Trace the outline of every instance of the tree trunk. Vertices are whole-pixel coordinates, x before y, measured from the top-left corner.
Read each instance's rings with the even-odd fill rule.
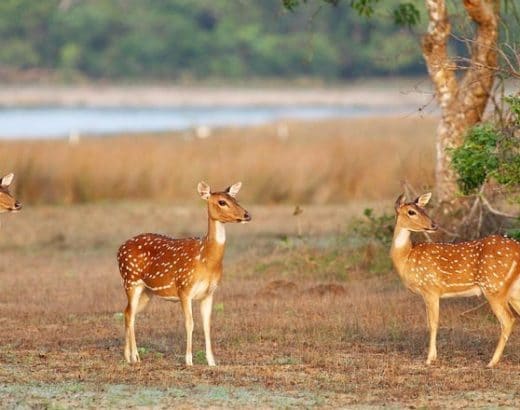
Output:
[[[458,80],[455,72],[461,68],[448,54],[448,40],[451,34],[451,28],[447,13],[445,0],[425,0],[428,11],[429,21],[428,32],[423,36],[422,48],[428,71],[434,85],[435,94],[441,110],[441,119],[437,131],[436,189],[438,198],[446,212],[451,211],[458,198],[457,176],[451,166],[451,149],[460,145],[467,130],[481,120],[491,92],[495,73],[497,69],[497,47],[499,0],[463,0],[464,8],[476,27],[471,49],[471,56],[464,76]]]

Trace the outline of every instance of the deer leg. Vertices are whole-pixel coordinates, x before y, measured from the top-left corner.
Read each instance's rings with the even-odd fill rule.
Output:
[[[194,325],[193,321],[192,308],[192,300],[189,298],[181,298],[182,307],[185,319],[186,339],[186,348],[185,361],[187,366],[193,366],[192,355],[192,337]]]
[[[145,306],[146,307],[152,296],[152,295],[149,291],[145,289],[145,290],[141,295],[138,304],[136,313],[139,313],[144,310]]]
[[[137,349],[135,337],[135,317],[138,311],[139,301],[144,288],[144,286],[137,286],[127,289],[128,304],[125,310],[125,345],[124,354],[125,358],[128,363],[135,363],[140,361],[139,355]]]
[[[501,334],[495,351],[491,360],[486,367],[492,367],[496,365],[499,361],[502,355],[504,348],[509,337],[511,333],[514,321],[514,317],[508,305],[508,303],[501,300],[487,298],[495,315],[499,321],[501,326]]]
[[[429,342],[429,349],[426,364],[429,365],[436,360],[437,356],[436,341],[438,325],[439,311],[439,297],[436,295],[424,295],[424,300],[426,307],[427,318],[430,335]]]
[[[204,334],[205,338],[206,356],[207,362],[209,366],[215,366],[215,362],[214,357],[212,352],[210,330],[210,324],[212,309],[213,295],[211,294],[205,298],[201,300],[200,305],[200,309],[202,318]]]
[[[511,305],[518,315],[520,315],[520,299],[518,298],[513,298],[509,300],[510,305]]]

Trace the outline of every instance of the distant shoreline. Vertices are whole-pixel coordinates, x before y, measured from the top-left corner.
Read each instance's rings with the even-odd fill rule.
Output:
[[[402,106],[416,105],[418,108],[433,103],[433,96],[428,81],[409,80],[395,81],[319,87],[314,85],[308,87],[298,86],[235,87],[221,86],[145,85],[102,85],[98,84],[80,85],[17,85],[7,84],[0,87],[0,108],[31,107],[202,107],[235,106],[239,107],[309,105],[358,106],[378,107],[391,105]]]

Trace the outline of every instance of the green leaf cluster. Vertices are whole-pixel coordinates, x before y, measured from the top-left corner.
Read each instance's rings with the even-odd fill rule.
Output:
[[[520,138],[518,134],[520,123],[520,98],[511,96],[506,99],[509,104],[512,116],[512,126],[501,127],[489,122],[474,126],[467,134],[462,145],[452,150],[452,165],[458,174],[458,185],[464,195],[475,193],[489,179],[494,178],[499,184],[512,186],[520,184]]]

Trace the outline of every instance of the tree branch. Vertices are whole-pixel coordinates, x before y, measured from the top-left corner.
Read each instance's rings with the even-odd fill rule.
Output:
[[[489,211],[490,212],[496,215],[508,218],[514,219],[519,217],[519,215],[516,215],[503,212],[498,210],[493,207],[484,195],[482,195],[481,198],[482,203],[484,204]]]
[[[423,36],[422,43],[423,54],[425,59],[429,74],[435,86],[437,100],[442,110],[446,110],[452,102],[458,90],[455,73],[456,66],[448,54],[447,49],[447,42],[451,32],[451,26],[448,19],[445,0],[426,0],[426,5],[428,10],[429,22],[427,33]]]
[[[497,59],[498,20],[499,0],[463,0],[464,7],[469,16],[477,26],[475,36],[472,42],[472,47],[470,65],[460,84],[460,101],[463,106],[463,110],[469,123],[475,123],[481,120],[484,111],[492,88],[495,74],[498,68]]]

